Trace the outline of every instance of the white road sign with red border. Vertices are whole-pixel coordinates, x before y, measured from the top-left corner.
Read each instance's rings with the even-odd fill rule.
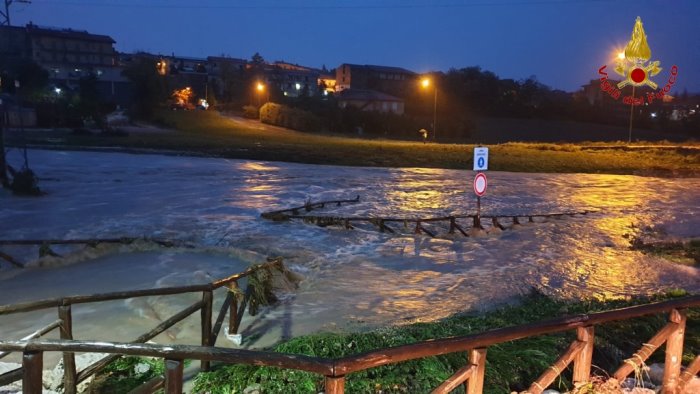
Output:
[[[482,196],[485,194],[487,187],[487,179],[485,174],[483,173],[479,173],[475,176],[474,181],[474,191],[477,196]]]

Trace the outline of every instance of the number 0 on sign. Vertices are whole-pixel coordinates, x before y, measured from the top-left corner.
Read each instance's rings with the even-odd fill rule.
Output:
[[[475,147],[474,150],[473,171],[484,171],[488,170],[488,147]]]
[[[483,173],[479,173],[475,176],[474,181],[474,190],[476,195],[480,197],[484,195],[487,188],[487,179],[485,174]]]

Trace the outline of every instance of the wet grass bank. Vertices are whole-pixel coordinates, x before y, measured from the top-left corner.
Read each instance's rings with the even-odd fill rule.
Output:
[[[328,334],[324,333],[299,337],[273,346],[273,351],[331,358],[336,358],[382,348],[418,342],[424,340],[477,333],[496,328],[524,324],[564,315],[571,315],[612,309],[687,295],[684,291],[676,290],[663,295],[625,300],[593,300],[574,302],[559,301],[534,291],[523,297],[519,305],[505,306],[483,314],[461,314],[438,322],[414,324],[362,333]],[[557,359],[575,337],[573,332],[528,338],[489,347],[487,357],[485,393],[506,393],[523,390]],[[410,393],[429,392],[460,368],[464,367],[467,358],[464,352],[405,362],[347,375],[346,392],[359,393]],[[287,392],[316,393],[323,391],[323,377],[315,374],[274,368],[239,365],[218,365],[211,372],[199,374],[195,380],[195,392],[223,393],[242,392],[247,388],[258,387],[265,393]],[[660,315],[597,326],[593,373],[603,375],[610,373],[667,323],[666,316]],[[100,390],[127,390],[162,370],[154,365],[149,375],[139,376],[133,372],[139,360],[112,365],[109,379],[100,379]],[[684,359],[685,365],[700,352],[700,309],[690,309],[688,313]],[[657,351],[646,364],[663,361],[663,348]],[[565,377],[553,385],[562,390],[573,387]],[[570,377],[570,371],[563,374]]]
[[[8,133],[7,142],[16,147],[26,143],[32,146],[75,149],[115,147],[136,152],[163,150],[184,154],[246,159],[357,166],[445,168],[454,169],[472,169],[473,145],[375,139],[365,139],[323,134],[312,134],[265,126],[256,122],[241,122],[224,117],[215,112],[195,111],[182,112],[164,111],[158,115],[159,124],[174,131],[168,132],[154,132],[150,131],[106,134],[98,133],[75,134],[69,131],[26,131],[22,136],[17,132]],[[638,143],[630,147],[623,143],[582,143],[578,144],[560,143],[507,143],[490,146],[489,170],[501,171],[557,173],[597,173],[663,176],[700,176],[700,144]],[[562,130],[562,140],[566,140],[567,130]]]

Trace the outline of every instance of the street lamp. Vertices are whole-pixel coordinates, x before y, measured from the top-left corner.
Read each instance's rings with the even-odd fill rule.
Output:
[[[269,102],[269,91],[264,83],[260,82],[257,82],[256,87],[256,89],[259,95],[258,96],[258,106],[260,106],[260,102],[263,93],[266,93],[266,102]]]
[[[635,86],[636,85],[632,85],[632,102],[630,106],[629,127],[629,132],[628,143],[631,144],[632,140],[633,121],[634,109]],[[627,60],[626,55],[624,51],[619,51],[616,56],[618,64],[618,68]]]
[[[434,95],[433,118],[433,140],[436,141],[437,119],[437,97],[438,93],[437,84],[434,84]],[[431,84],[431,79],[427,78],[423,78],[421,82],[422,87],[425,89],[429,88]]]

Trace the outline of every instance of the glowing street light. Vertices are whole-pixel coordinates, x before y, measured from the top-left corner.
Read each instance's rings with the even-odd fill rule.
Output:
[[[434,84],[434,90],[433,123],[433,140],[436,140],[437,120],[437,95],[438,93],[437,84]],[[422,88],[427,89],[429,88],[432,82],[430,78],[423,78],[421,81]]]
[[[256,87],[257,88],[255,88],[258,93],[258,107],[259,107],[261,103],[260,103],[262,96],[263,93],[267,93],[267,96],[266,101],[269,101],[269,91],[267,91],[265,84],[261,82],[257,82]]]

